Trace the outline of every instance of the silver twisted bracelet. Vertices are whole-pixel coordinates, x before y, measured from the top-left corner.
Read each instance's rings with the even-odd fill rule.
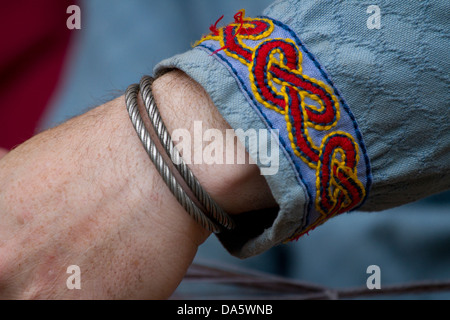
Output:
[[[128,87],[125,94],[126,106],[132,123],[146,151],[157,170],[170,190],[177,200],[183,207],[194,219],[198,223],[211,232],[218,233],[225,229],[231,230],[235,228],[234,222],[231,218],[210,196],[202,187],[192,172],[183,160],[175,146],[163,122],[152,94],[152,84],[154,79],[148,76],[145,76],[141,79],[140,84],[133,84]],[[142,99],[154,130],[171,163],[202,207],[203,211],[189,196],[178,181],[151,138],[150,134],[145,125],[138,108],[138,94],[140,91]]]

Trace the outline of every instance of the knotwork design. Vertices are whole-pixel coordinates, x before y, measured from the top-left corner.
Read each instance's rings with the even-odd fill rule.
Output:
[[[283,116],[290,145],[294,154],[314,172],[315,177],[314,208],[321,215],[293,237],[296,238],[309,231],[333,216],[351,210],[360,204],[366,196],[366,188],[357,176],[357,166],[360,159],[360,150],[352,135],[338,127],[342,112],[340,102],[332,87],[321,81],[305,74],[302,69],[302,52],[295,41],[288,37],[280,37],[274,30],[274,24],[271,19],[261,18],[246,18],[242,10],[235,17],[235,22],[219,29],[215,25],[210,28],[211,33],[203,38],[195,45],[199,45],[209,40],[218,42],[220,47],[213,54],[223,51],[228,57],[239,61],[248,71],[248,78],[254,98],[263,106]]]

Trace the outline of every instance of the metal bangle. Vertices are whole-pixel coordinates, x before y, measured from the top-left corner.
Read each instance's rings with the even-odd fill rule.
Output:
[[[152,86],[154,79],[149,76],[143,76],[140,82],[140,86],[141,96],[153,127],[161,143],[167,154],[171,159],[174,165],[188,186],[205,209],[209,217],[216,221],[222,226],[227,229],[235,229],[235,224],[231,217],[215,202],[201,185],[183,159],[178,150],[175,146],[167,129],[163,122],[152,94]]]
[[[182,188],[159,152],[155,144],[152,140],[149,133],[146,128],[138,108],[138,102],[139,84],[133,84],[127,88],[125,96],[126,105],[129,115],[131,121],[146,151],[157,170],[170,190],[177,200],[183,207],[194,219],[198,223],[203,227],[211,232],[218,233],[223,229],[220,224],[210,219],[191,199]]]

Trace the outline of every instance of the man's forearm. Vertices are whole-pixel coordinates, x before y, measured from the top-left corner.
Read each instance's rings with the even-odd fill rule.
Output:
[[[144,150],[129,120],[124,103],[125,98],[121,97],[57,127],[42,133],[15,149],[0,161],[0,296],[4,298],[166,298],[174,291],[195,255],[198,246],[208,237],[209,233],[196,224],[176,201],[155,169]],[[217,201],[229,212],[237,213],[274,204],[265,182],[255,165],[223,166],[200,165],[191,167],[199,180]],[[182,73],[170,73],[154,83],[154,94],[167,127],[172,130],[181,127],[190,129],[194,120],[202,121],[205,125],[222,130],[228,128],[202,89]],[[68,265],[79,265],[81,272],[82,290],[69,290],[66,285]],[[229,201],[232,194],[234,201]]]

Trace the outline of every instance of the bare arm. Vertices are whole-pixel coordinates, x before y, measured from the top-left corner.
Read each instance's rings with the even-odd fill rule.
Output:
[[[160,299],[169,297],[181,280],[195,255],[198,247],[210,234],[194,222],[173,197],[146,154],[129,120],[124,103],[124,98],[120,97],[50,130],[43,132],[7,154],[0,162],[0,298],[100,298]],[[194,165],[192,169],[200,181],[215,199],[231,214],[273,205],[273,200],[262,176],[254,165]],[[229,128],[201,87],[180,72],[171,72],[154,83],[154,92],[163,118],[170,131],[176,128],[191,128],[194,120],[203,120],[203,125],[223,130]],[[78,265],[81,270],[81,290],[68,290],[66,285],[68,265]]]

